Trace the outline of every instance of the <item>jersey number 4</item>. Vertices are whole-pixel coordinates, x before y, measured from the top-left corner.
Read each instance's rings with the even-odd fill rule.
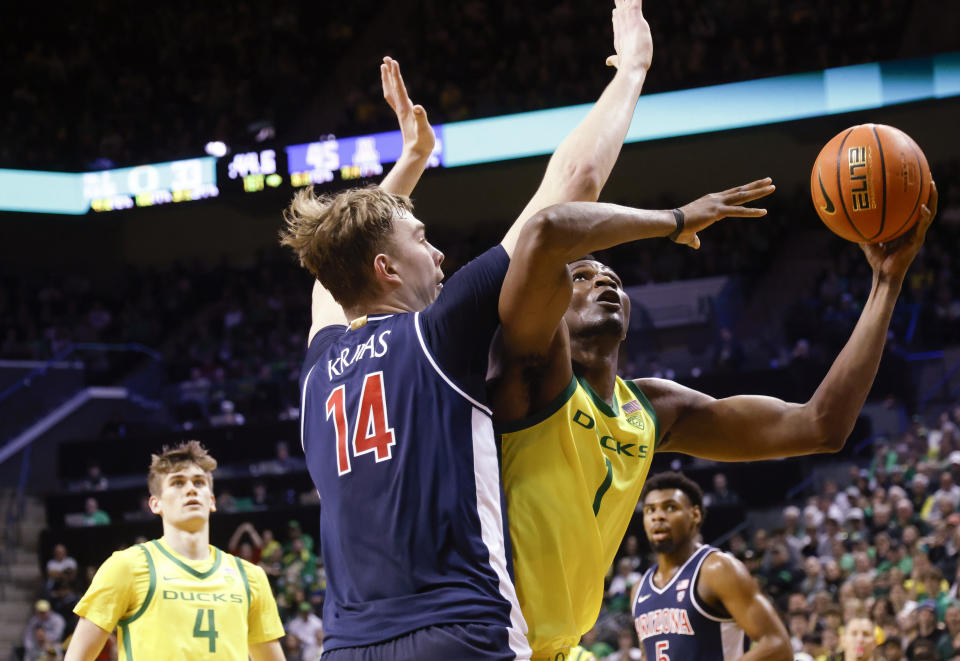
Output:
[[[394,429],[390,427],[387,414],[382,370],[365,375],[363,383],[352,438],[352,453],[354,457],[374,451],[376,462],[392,459],[392,447],[395,443]],[[351,461],[348,446],[349,429],[346,412],[346,385],[340,385],[331,392],[326,402],[326,416],[328,420],[332,418],[337,438],[337,459],[338,475],[343,476],[351,471]]]

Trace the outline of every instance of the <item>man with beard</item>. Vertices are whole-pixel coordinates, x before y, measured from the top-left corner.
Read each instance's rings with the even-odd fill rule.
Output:
[[[744,565],[733,557],[699,541],[699,532],[704,514],[701,490],[695,482],[678,473],[667,472],[656,475],[646,482],[641,498],[644,528],[657,561],[645,574],[635,590],[631,604],[635,625],[646,659],[695,659],[702,661],[760,660],[791,659],[792,650],[788,635],[771,604],[761,593]],[[747,653],[745,633],[755,643]]]

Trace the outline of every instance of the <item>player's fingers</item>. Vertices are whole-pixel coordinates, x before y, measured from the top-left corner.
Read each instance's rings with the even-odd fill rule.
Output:
[[[612,55],[607,57],[605,62],[608,67],[619,67],[619,57],[616,55]]]
[[[767,196],[775,191],[775,186],[771,185],[767,185],[762,187],[740,191],[724,196],[724,202],[728,205],[741,205]]]
[[[931,181],[931,187],[930,192],[926,206],[931,210],[931,215],[935,215],[938,207],[938,191],[934,181]]]
[[[734,187],[723,192],[727,194],[735,193],[769,185],[773,182],[770,176],[762,179],[753,181],[743,185]]]
[[[768,211],[764,208],[760,208],[740,206],[727,206],[722,208],[722,213],[727,217],[755,218],[765,216]]]
[[[701,243],[698,235],[694,234],[691,241],[688,245],[695,250],[699,250]]]

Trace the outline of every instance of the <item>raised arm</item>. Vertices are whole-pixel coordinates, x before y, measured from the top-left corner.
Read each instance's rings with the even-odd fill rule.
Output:
[[[520,232],[524,224],[538,211],[554,204],[573,201],[596,201],[609,176],[623,143],[652,58],[652,39],[649,27],[643,16],[641,0],[617,0],[613,11],[614,45],[617,55],[607,60],[618,68],[613,79],[585,118],[560,145],[551,158],[539,188],[501,242],[508,254],[513,255]]]
[[[709,605],[721,604],[753,643],[751,649],[738,659],[742,661],[790,661],[793,657],[792,649],[787,631],[768,599],[762,595],[756,583],[742,563],[723,553],[712,553],[706,559],[701,570],[698,593]]]
[[[381,79],[384,97],[397,116],[403,140],[403,148],[400,158],[379,186],[388,192],[409,196],[413,191],[425,169],[436,142],[434,131],[428,120],[425,109],[420,104],[414,105],[407,92],[400,70],[398,62],[389,57],[384,57],[381,67]]]
[[[640,379],[635,381],[656,409],[663,437],[657,449],[679,452],[717,461],[738,461],[777,458],[840,450],[851,432],[876,376],[893,310],[908,268],[921,247],[937,207],[937,189],[933,186],[917,227],[905,236],[887,245],[860,244],[873,270],[873,285],[861,316],[847,343],[810,400],[803,404],[785,402],[775,398],[750,395],[735,396],[718,400],[672,382],[658,379]]]
[[[389,57],[384,57],[380,70],[384,98],[396,114],[403,139],[403,147],[401,156],[379,186],[388,192],[410,196],[424,171],[435,144],[435,135],[423,106],[413,104],[407,92],[400,70],[398,62]],[[341,307],[319,281],[315,281],[312,294],[311,315],[311,326],[308,336],[308,345],[319,330],[329,325],[344,325],[348,323]]]
[[[649,211],[602,203],[570,202],[550,207],[536,214],[522,231],[501,290],[499,305],[504,348],[511,356],[526,356],[546,353],[560,327],[561,320],[570,302],[572,290],[571,274],[566,266],[569,262],[588,253],[634,240],[672,235],[678,228],[678,215],[671,211]],[[775,189],[768,178],[729,190],[705,196],[681,208],[678,213],[683,219],[683,229],[674,240],[680,243],[699,248],[698,232],[726,216],[759,217],[766,213],[765,209],[741,206],[769,194]]]

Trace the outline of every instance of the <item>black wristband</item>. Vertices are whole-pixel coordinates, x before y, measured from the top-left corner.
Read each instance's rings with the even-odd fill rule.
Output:
[[[675,242],[684,228],[685,220],[684,214],[681,209],[676,208],[672,210],[676,221],[676,229],[667,238],[670,240]]]

